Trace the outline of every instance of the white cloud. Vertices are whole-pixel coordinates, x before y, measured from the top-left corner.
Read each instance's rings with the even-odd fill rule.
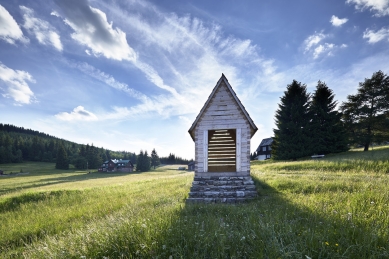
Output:
[[[91,7],[86,0],[73,1],[57,0],[57,3],[65,15],[64,22],[70,26],[75,32],[70,36],[75,40],[81,44],[86,46],[97,56],[102,55],[109,59],[120,60],[127,60],[132,61],[136,60],[136,54],[132,48],[127,44],[126,34],[120,28],[113,28],[112,22],[108,23],[106,14],[99,9]],[[52,11],[52,15],[58,16],[58,13]]]
[[[327,55],[331,56],[332,54],[331,50],[333,49],[335,45],[334,44],[324,43],[315,48],[313,52],[313,58],[316,59],[323,53],[327,53]]]
[[[134,89],[129,87],[126,83],[119,82],[112,76],[99,70],[92,66],[86,63],[71,63],[67,62],[69,66],[76,68],[86,74],[118,90],[122,91],[126,93],[130,96],[136,99],[143,101],[147,101],[148,97],[142,93]]]
[[[121,63],[129,69],[138,68],[150,82],[167,93],[147,96],[128,87],[103,72],[84,65],[77,67],[83,72],[115,88],[126,92],[133,97],[141,100],[141,104],[129,108],[121,107],[114,107],[112,111],[100,116],[99,119],[113,119],[129,117],[134,115],[156,113],[165,117],[198,112],[205,101],[214,85],[223,71],[228,77],[230,82],[234,82],[234,88],[245,98],[254,98],[250,93],[258,94],[258,86],[255,82],[240,88],[245,74],[249,71],[260,74],[262,70],[275,82],[280,76],[275,72],[276,68],[273,63],[259,57],[256,46],[249,40],[236,38],[232,36],[225,37],[220,26],[213,24],[208,25],[198,19],[187,16],[179,17],[175,14],[168,14],[160,12],[157,7],[142,1],[133,1],[126,4],[138,5],[136,7],[122,8],[103,2],[98,3],[105,7],[115,19],[122,22],[121,26],[130,35],[138,35],[132,39],[139,53],[138,58],[127,58],[131,64]],[[66,21],[80,36],[91,40],[96,34],[104,34],[97,41],[110,41],[111,46],[106,45],[100,52],[91,44],[86,44],[90,49],[85,53],[103,55],[107,57],[117,55],[112,52],[115,46],[124,46],[111,40],[119,29],[112,30],[112,22],[108,25],[106,14],[96,8],[90,7],[86,1],[57,1],[65,15]],[[75,9],[81,9],[79,17],[73,17]],[[267,87],[267,83],[260,86],[273,91],[278,88]],[[92,31],[99,31],[93,34],[86,32],[87,27]],[[136,13],[130,12],[136,9]]]
[[[373,44],[386,39],[389,41],[389,28],[381,28],[381,29],[375,32],[372,30],[368,30],[368,29],[364,32],[363,37],[364,38],[368,39],[369,44]]]
[[[24,37],[23,33],[14,19],[10,14],[4,7],[0,5],[0,39],[2,39],[11,44],[15,44],[15,41],[20,41],[23,43],[27,43],[29,42],[28,38]]]
[[[69,112],[62,112],[58,114],[55,115],[55,117],[61,120],[66,121],[94,121],[98,120],[98,117],[94,114],[93,113],[86,110],[85,109],[83,106],[79,106],[75,108],[74,108],[72,112],[68,113]]]
[[[313,46],[317,45],[320,42],[327,37],[329,36],[319,32],[320,33],[315,32],[314,34],[309,36],[304,42],[305,50],[305,52],[307,52],[311,50]]]
[[[334,15],[333,14],[330,20],[331,24],[336,27],[339,27],[348,21],[348,19],[347,18],[343,18],[341,19]]]
[[[362,11],[366,10],[367,9],[375,13],[375,16],[382,16],[389,15],[389,1],[387,0],[347,0],[346,3],[355,5],[355,9]]]
[[[334,55],[333,51],[340,48],[346,48],[347,46],[346,44],[342,44],[339,46],[332,43],[324,42],[323,42],[325,38],[329,37],[329,35],[324,34],[320,32],[320,33],[315,32],[315,34],[311,35],[304,41],[303,45],[304,49],[304,53],[308,53],[312,55],[314,60],[320,57],[325,55],[328,56],[332,56]]]
[[[7,88],[2,90],[5,92],[2,96],[9,98],[13,98],[15,102],[19,105],[24,104],[30,104],[34,99],[34,94],[31,90],[27,82],[31,82],[34,83],[35,81],[31,75],[27,72],[19,70],[14,70],[0,63],[0,79],[4,82]]]
[[[23,14],[24,20],[23,27],[30,33],[34,35],[40,44],[47,45],[51,45],[59,51],[63,51],[63,47],[60,38],[58,34],[48,22],[38,18],[34,17],[34,11],[31,9],[24,6],[19,6]]]

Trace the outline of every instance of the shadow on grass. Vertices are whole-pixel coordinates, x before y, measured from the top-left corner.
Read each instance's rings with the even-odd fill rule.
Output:
[[[7,199],[3,202],[0,203],[0,213],[8,212],[10,211],[17,210],[21,205],[29,203],[36,203],[42,201],[49,200],[47,199],[57,198],[63,195],[67,195],[71,193],[81,193],[81,191],[75,190],[60,190],[58,191],[40,192],[32,193],[28,193],[22,194],[16,197],[12,197]]]
[[[28,184],[23,184],[17,187],[0,190],[0,196],[6,193],[10,193],[21,190],[25,190],[47,186],[55,185],[70,182],[77,182],[91,180],[96,179],[100,179],[109,178],[134,174],[141,174],[141,172],[121,173],[111,173],[99,172],[89,173],[76,173],[73,175],[63,175],[62,177],[60,173],[58,177],[52,178],[48,178],[42,179],[35,181],[28,182]],[[45,175],[51,175],[49,174],[42,174]],[[25,177],[24,175],[19,177]]]
[[[158,241],[160,245],[150,254],[144,256],[159,256],[163,258],[214,258],[385,258],[389,257],[387,238],[379,235],[367,226],[353,222],[352,217],[325,216],[286,199],[284,195],[266,183],[254,177],[255,184],[260,195],[255,199],[246,203],[233,205],[223,204],[185,204],[172,219],[170,226],[161,233]]]

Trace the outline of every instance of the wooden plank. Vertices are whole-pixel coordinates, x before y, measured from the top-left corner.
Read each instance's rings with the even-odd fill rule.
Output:
[[[207,127],[213,127],[217,126],[219,127],[214,129],[217,129],[224,126],[222,125],[228,125],[232,128],[239,128],[239,125],[242,125],[241,121],[238,119],[234,120],[234,119],[229,120],[223,119],[213,119],[215,120],[203,121],[200,123],[205,124],[206,124]],[[206,128],[205,126],[204,124],[204,128]]]
[[[241,133],[242,131],[239,127],[236,131],[236,171],[239,172],[241,171]]]
[[[229,103],[235,102],[232,97],[228,96],[224,96],[226,95],[222,96],[215,96],[212,101],[214,102],[212,103],[216,103],[221,102],[219,103],[227,102],[231,102]]]
[[[206,115],[201,118],[201,121],[206,121],[223,120],[240,120],[241,123],[244,123],[245,121],[243,115],[239,114],[226,114],[222,115]]]
[[[236,110],[216,110],[218,111],[213,110],[211,111],[206,111],[202,117],[201,119],[203,119],[203,117],[207,116],[218,115],[216,116],[227,115],[241,115],[240,111]]]
[[[204,164],[204,168],[203,172],[207,172],[208,170],[208,163],[207,165],[208,159],[208,130],[204,130],[203,137],[204,141],[203,139],[203,152],[204,156],[203,158]]]
[[[209,130],[226,129],[236,129],[238,128],[245,129],[249,126],[246,124],[242,123],[230,124],[226,124],[210,125],[206,123],[202,122],[198,124],[198,126],[201,131],[205,130]]]
[[[220,90],[216,92],[214,96],[215,97],[227,96],[228,97],[232,99],[233,98],[232,96],[227,89],[218,89]]]
[[[212,105],[207,108],[207,111],[224,110],[237,110],[238,108],[239,107],[233,104],[230,104],[224,103],[222,104],[216,104]]]

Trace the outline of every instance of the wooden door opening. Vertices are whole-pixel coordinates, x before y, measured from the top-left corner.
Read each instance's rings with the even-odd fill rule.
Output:
[[[236,172],[236,129],[226,129],[224,130],[208,130],[208,172]]]

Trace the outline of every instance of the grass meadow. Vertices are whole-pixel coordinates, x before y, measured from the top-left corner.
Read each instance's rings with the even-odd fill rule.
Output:
[[[124,174],[90,173],[72,170],[63,171],[54,169],[54,163],[29,163],[0,165],[6,174],[22,170],[24,174],[0,177],[0,258],[7,258],[304,258],[389,258],[389,146],[366,152],[356,150],[328,156],[320,160],[303,160],[291,162],[257,161],[251,164],[251,173],[257,187],[258,197],[246,203],[234,205],[220,204],[185,204],[193,177],[193,172],[179,171],[177,166],[162,166],[151,172]]]

